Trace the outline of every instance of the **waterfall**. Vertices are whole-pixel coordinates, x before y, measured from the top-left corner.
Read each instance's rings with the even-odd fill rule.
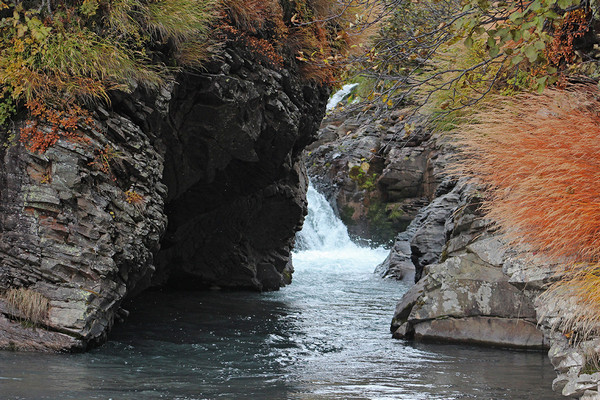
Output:
[[[335,108],[339,103],[349,96],[354,88],[358,86],[358,83],[354,83],[352,84],[348,84],[344,85],[341,89],[331,96],[328,102],[326,107],[326,111],[329,112]]]
[[[295,276],[310,271],[309,275],[315,274],[319,276],[330,273],[352,273],[360,274],[365,273],[369,274],[374,271],[375,267],[383,261],[390,251],[382,247],[374,248],[358,246],[350,238],[346,227],[336,215],[326,198],[310,184],[307,193],[308,207],[308,213],[301,231],[296,234],[296,247],[293,253],[294,266],[297,272]]]
[[[296,234],[296,251],[314,250],[327,251],[327,250],[356,249],[358,246],[351,241],[346,227],[343,223],[335,214],[332,208],[324,196],[315,189],[310,183],[307,191],[308,209],[308,213],[301,231]]]

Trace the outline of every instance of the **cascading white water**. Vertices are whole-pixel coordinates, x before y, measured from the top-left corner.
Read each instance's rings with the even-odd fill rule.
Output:
[[[348,96],[349,96],[353,89],[358,86],[358,83],[354,83],[352,84],[348,84],[344,85],[341,89],[332,95],[329,100],[326,107],[326,111],[328,112],[332,110],[343,100]]]
[[[296,236],[296,246],[297,250],[333,250],[343,248],[350,248],[354,249],[358,246],[351,241],[346,227],[343,223],[335,214],[325,197],[314,188],[312,184],[308,185],[307,198],[309,207],[308,214],[304,222],[303,228]]]
[[[308,206],[308,213],[301,231],[296,234],[296,249],[294,255],[294,262],[297,268],[342,268],[359,272],[372,271],[386,257],[388,250],[382,247],[377,248],[361,247],[354,243],[350,238],[346,227],[336,215],[326,198],[314,188],[310,183],[307,194]]]

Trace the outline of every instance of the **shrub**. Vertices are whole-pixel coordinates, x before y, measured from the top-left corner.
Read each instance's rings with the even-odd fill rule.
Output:
[[[564,90],[548,90],[542,95],[525,94],[510,98],[497,98],[485,108],[475,112],[470,123],[462,125],[457,136],[463,157],[456,170],[487,187],[487,197],[483,207],[512,244],[523,246],[530,251],[545,256],[549,262],[559,264],[559,281],[546,292],[549,301],[575,305],[572,315],[566,316],[558,326],[565,332],[576,330],[580,338],[595,330],[600,318],[600,211],[600,112],[599,93],[596,88],[579,86]]]
[[[191,60],[189,52],[197,57],[207,57],[206,51],[199,51],[200,46],[190,46],[189,43],[203,43],[203,48],[207,48],[209,28],[217,16],[218,0],[162,0],[154,2],[138,0],[117,0],[105,2],[86,0],[82,3],[74,1],[57,2],[54,9],[39,6],[37,2],[20,2],[9,5],[0,0],[0,83],[0,123],[5,123],[12,113],[24,106],[28,109],[30,120],[26,125],[23,137],[35,139],[26,143],[30,150],[42,152],[60,137],[70,136],[70,129],[64,129],[62,121],[89,121],[83,105],[98,101],[109,102],[109,91],[117,90],[129,91],[139,85],[155,88],[162,83],[163,77],[170,71],[162,64],[155,61],[152,51],[162,46],[167,49],[162,56],[181,58],[186,65],[197,64],[203,60]],[[37,126],[50,124],[49,133]]]
[[[524,89],[541,90],[557,82],[573,68],[584,68],[596,39],[593,29],[597,24],[598,4],[580,0],[531,0],[525,1],[453,0],[442,2],[434,0],[403,3],[394,10],[365,59],[364,70],[360,72],[374,81],[374,93],[381,95],[383,105],[397,105],[412,99],[419,105],[427,104],[435,92],[444,91],[448,101],[439,101],[443,105],[440,114],[447,114],[477,103],[488,95],[496,93],[499,86],[512,79],[511,91],[524,83]],[[465,54],[474,49],[479,53],[476,58]]]

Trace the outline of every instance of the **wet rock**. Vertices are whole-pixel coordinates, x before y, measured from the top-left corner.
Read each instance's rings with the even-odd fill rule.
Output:
[[[447,222],[452,214],[466,201],[463,195],[464,189],[461,185],[453,185],[451,191],[436,198],[419,212],[405,231],[397,235],[389,255],[384,262],[377,267],[376,271],[383,277],[390,277],[405,280],[414,278],[418,281],[423,274],[423,268],[428,265],[439,261],[447,240]]]
[[[287,283],[291,274],[290,253],[296,231],[300,229],[303,217],[307,211],[306,195],[307,183],[306,171],[301,157],[303,148],[313,140],[323,114],[328,92],[314,84],[302,82],[291,72],[283,70],[277,72],[251,60],[251,54],[238,49],[235,53],[229,52],[230,59],[244,60],[243,66],[232,68],[229,74],[184,75],[172,95],[168,125],[162,137],[166,145],[164,181],[169,189],[166,209],[169,225],[157,259],[158,269],[154,277],[155,284],[166,282],[175,286],[208,287],[212,286],[246,288],[258,290],[275,290]]]
[[[451,318],[427,321],[417,324],[414,328],[414,338],[418,340],[454,342],[531,349],[540,349],[545,347],[543,334],[537,329],[535,323],[523,320],[491,317],[471,317],[467,318]]]

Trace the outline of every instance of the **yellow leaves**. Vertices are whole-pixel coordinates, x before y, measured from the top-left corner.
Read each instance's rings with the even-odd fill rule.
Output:
[[[23,40],[19,39],[14,39],[13,42],[14,51],[17,53],[21,53],[25,51],[25,43]]]
[[[392,97],[391,96],[384,95],[381,99],[383,103],[389,107],[393,107],[394,106],[394,102]]]
[[[98,9],[99,5],[98,1],[96,0],[84,0],[80,7],[80,9],[83,14],[87,16],[91,16],[95,15]]]
[[[133,205],[138,205],[144,202],[144,197],[132,189],[125,191],[124,193],[126,202]]]
[[[27,32],[28,28],[27,26],[22,24],[19,24],[16,26],[17,30],[17,37],[22,38],[25,34]]]

